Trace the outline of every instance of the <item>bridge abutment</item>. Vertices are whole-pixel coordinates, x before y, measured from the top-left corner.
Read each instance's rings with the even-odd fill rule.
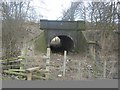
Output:
[[[48,47],[52,47],[50,48],[56,51],[58,50],[59,51],[65,51],[63,50],[72,51],[78,51],[78,52],[83,49],[84,43],[82,42],[85,42],[84,36],[83,36],[81,31],[84,30],[85,30],[85,22],[83,21],[63,21],[47,20],[41,20],[40,23],[40,29],[45,30],[46,40],[46,45],[47,43]],[[59,37],[61,41],[60,44],[62,45],[56,45],[56,47],[51,45],[51,40],[56,37]]]

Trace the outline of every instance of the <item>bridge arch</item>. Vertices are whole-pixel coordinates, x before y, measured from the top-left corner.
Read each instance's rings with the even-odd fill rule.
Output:
[[[65,49],[66,51],[72,51],[74,48],[75,47],[74,40],[72,39],[73,38],[67,35],[57,35],[57,36],[55,36],[51,39],[51,41],[50,41],[50,47],[52,52],[63,52]],[[56,41],[54,41],[52,42],[52,40],[56,38]],[[56,37],[57,37],[57,38]]]

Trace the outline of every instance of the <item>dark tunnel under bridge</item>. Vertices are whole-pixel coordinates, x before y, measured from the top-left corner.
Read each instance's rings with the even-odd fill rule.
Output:
[[[72,51],[74,47],[74,40],[73,42],[72,38],[69,37],[64,35],[59,35],[59,37],[58,35],[56,39],[56,37],[51,40],[50,45],[51,51],[56,53],[59,52],[63,52],[64,50],[68,51]],[[54,41],[53,42],[53,40],[54,40]]]

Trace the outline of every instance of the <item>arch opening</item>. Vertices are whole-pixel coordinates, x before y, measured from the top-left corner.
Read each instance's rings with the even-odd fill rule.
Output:
[[[52,39],[50,43],[50,47],[52,52],[55,53],[63,52],[64,50],[68,51],[72,51],[73,47],[74,49],[74,44],[73,40],[69,37],[64,35],[59,35],[61,36],[57,36]]]

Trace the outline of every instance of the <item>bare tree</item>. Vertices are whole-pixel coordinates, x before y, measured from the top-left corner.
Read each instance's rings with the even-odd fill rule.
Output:
[[[26,36],[28,35],[26,30],[24,29],[26,29],[24,25],[26,20],[27,15],[29,10],[30,1],[28,2],[3,2],[2,5],[2,13],[3,17],[2,26],[3,24],[2,31],[3,31],[2,34],[2,39],[3,45],[2,43],[3,52],[3,56],[6,58],[15,57],[19,55],[20,53],[20,49],[22,45],[22,43],[25,37]]]
[[[71,6],[68,10],[67,8],[67,11],[63,11],[63,15],[62,20],[74,21],[76,18],[85,19],[85,7],[83,2],[73,2],[72,1]]]
[[[94,29],[109,29],[114,30],[112,29],[117,29],[116,24],[116,22],[115,22],[117,18],[117,5],[116,4],[118,3],[114,2],[93,2],[88,4],[90,5],[88,7],[90,8],[88,8],[90,12],[89,11],[91,23],[94,25]]]

